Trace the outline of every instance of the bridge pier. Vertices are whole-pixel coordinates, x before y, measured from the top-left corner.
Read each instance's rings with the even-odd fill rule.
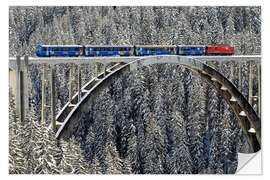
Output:
[[[28,56],[25,56],[23,60],[23,65],[21,62],[21,57],[19,56],[16,57],[15,68],[15,76],[16,86],[14,92],[15,90],[16,108],[16,112],[20,121],[23,123],[26,118],[26,113],[28,110]]]
[[[45,91],[47,79],[46,81],[46,74],[47,64],[42,64],[42,102],[41,106],[42,104],[41,118],[41,122],[44,123],[45,123],[45,108],[46,108],[45,106],[46,96],[45,92],[46,93]]]
[[[95,77],[98,77],[98,63],[95,63]]]
[[[252,106],[252,104],[253,100],[252,102],[253,96],[253,65],[252,60],[249,65],[250,65],[249,70],[249,95],[248,100],[250,105]]]
[[[46,110],[50,109],[51,113],[51,118],[50,116],[51,122],[51,127],[54,132],[56,131],[56,125],[55,108],[55,70],[53,66],[54,65],[51,65],[50,72],[49,86],[50,86],[50,95],[51,104],[49,105],[47,105],[46,100],[46,86],[48,82],[47,75],[47,64],[45,63],[43,64],[42,65],[42,103],[41,118],[41,122],[44,123],[46,122]]]
[[[55,75],[54,68],[52,65],[51,70],[51,77],[50,81],[51,95],[51,125],[53,132],[56,132],[56,125],[55,110]]]
[[[69,81],[69,100],[71,103],[72,99],[72,90],[73,76],[73,63],[71,63],[70,66]]]
[[[107,63],[102,64],[104,65],[103,69],[104,73],[104,78],[106,75],[106,73]]]
[[[241,67],[242,67],[240,62],[239,61],[238,68],[239,69],[238,76],[238,88],[239,92],[242,92],[242,71]]]
[[[258,79],[258,116],[261,117],[261,65],[259,62],[257,65],[257,69],[258,77],[257,75]]]
[[[78,65],[78,79],[77,84],[78,82],[78,103],[80,101],[81,97],[81,67],[82,66]]]

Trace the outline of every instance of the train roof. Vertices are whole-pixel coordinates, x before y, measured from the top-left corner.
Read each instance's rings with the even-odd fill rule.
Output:
[[[183,47],[205,47],[207,45],[178,45],[176,46]]]
[[[133,45],[85,45],[85,47],[133,47]]]
[[[137,47],[176,47],[176,45],[134,45]]]
[[[81,47],[84,45],[40,45],[44,47],[44,46],[47,47]]]

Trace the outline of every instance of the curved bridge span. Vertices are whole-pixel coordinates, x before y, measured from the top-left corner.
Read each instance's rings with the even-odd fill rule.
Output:
[[[121,62],[106,70],[106,76],[103,72],[88,82],[81,88],[82,98],[78,102],[78,93],[74,95],[71,101],[66,104],[56,117],[56,128],[57,130],[56,137],[67,139],[72,131],[73,128],[76,124],[81,114],[87,110],[89,102],[91,102],[102,88],[106,88],[111,80],[116,79],[122,74],[128,71],[132,71],[143,66],[147,66],[153,64],[163,63],[178,64],[187,68],[195,72],[208,82],[214,86],[218,93],[226,102],[230,107],[236,116],[237,120],[245,135],[252,152],[256,152],[260,150],[261,146],[261,120],[246,99],[230,81],[219,72],[194,57],[173,56],[155,56],[139,58],[129,63]],[[249,128],[253,128],[256,132],[250,132]]]

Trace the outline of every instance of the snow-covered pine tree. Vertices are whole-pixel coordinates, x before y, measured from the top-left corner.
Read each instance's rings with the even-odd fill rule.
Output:
[[[56,162],[60,160],[60,151],[55,144],[55,140],[56,141],[55,139],[54,142],[50,142],[53,140],[48,136],[50,136],[49,129],[45,123],[46,122],[42,122],[39,126],[36,122],[34,126],[37,130],[35,135],[36,137],[35,142],[36,142],[35,146],[33,150],[33,166],[34,164],[33,170],[33,174],[59,174],[60,172],[58,168],[58,162]]]
[[[94,135],[92,126],[90,126],[88,132],[86,139],[84,151],[85,151],[85,157],[86,161],[90,164],[93,158],[94,154],[94,149],[95,133]]]
[[[187,123],[186,121],[187,129],[187,134],[188,140],[190,143],[189,149],[190,151],[190,155],[192,159],[193,163],[193,168],[192,173],[195,174],[200,173],[204,170],[206,165],[205,152],[205,131],[206,129],[205,124],[206,124],[203,113],[204,109],[202,109],[203,106],[202,101],[203,95],[204,94],[200,93],[202,88],[201,85],[201,79],[193,74],[192,75],[192,83],[193,85],[190,92],[188,99],[188,112],[189,114]]]
[[[33,154],[33,150],[36,145],[36,134],[35,123],[37,123],[37,117],[35,112],[32,108],[28,114],[27,112],[27,117],[24,122],[23,135],[23,140],[22,144],[24,145],[24,159],[25,173],[27,174],[31,174],[33,170],[34,165]]]
[[[224,43],[229,45],[234,46],[233,39],[234,41],[234,33],[235,31],[233,18],[231,15],[227,18],[224,31]]]
[[[68,142],[62,139],[61,138],[60,143],[62,151],[62,158],[60,163],[59,168],[61,172],[61,174],[72,174],[74,170],[73,169],[72,164],[70,163],[72,160],[73,156],[74,155],[70,153],[70,149],[69,144]]]
[[[22,138],[22,125],[16,114],[14,98],[11,94],[10,98],[9,107],[9,174],[22,174],[25,172],[24,161],[23,147]]]
[[[223,143],[223,153],[222,151],[223,157],[222,155],[223,163],[223,170],[225,174],[234,174],[237,168],[237,157],[236,144],[238,141],[238,132],[239,130],[236,124],[234,123],[237,123],[235,118],[228,106],[226,106],[225,111],[223,115],[222,127],[223,127],[221,138]]]
[[[104,150],[105,156],[105,160],[107,168],[105,173],[108,174],[121,174],[122,172],[122,161],[119,155],[119,153],[116,149],[116,148],[111,141],[107,141],[105,147],[105,152]]]
[[[132,172],[135,174],[139,174],[140,172],[140,166],[138,146],[136,131],[136,127],[132,124],[130,128],[130,135],[128,139],[128,143],[127,154],[126,158],[129,159],[130,159],[131,166],[132,168]]]
[[[221,148],[222,144],[221,139],[221,132],[223,128],[222,129],[221,122],[222,118],[221,114],[223,113],[221,104],[222,106],[224,103],[224,99],[223,102],[221,98],[217,93],[217,91],[213,88],[212,87],[209,91],[208,96],[208,102],[207,111],[209,112],[208,123],[208,128],[210,139],[210,147],[208,150],[210,155],[209,160],[210,171],[215,174],[218,173],[220,174],[224,172],[222,167],[223,165],[221,161],[221,153],[222,149]],[[213,67],[216,64],[212,64]]]
[[[157,123],[156,118],[154,115],[150,115],[150,118],[149,123],[146,128],[146,147],[145,149],[146,153],[145,168],[144,172],[148,174],[159,174],[163,173],[163,167],[164,151],[164,141],[162,133],[160,128]]]
[[[87,172],[90,172],[92,174],[102,174],[103,172],[102,171],[102,167],[101,169],[99,161],[96,155],[94,155],[92,162],[89,167],[89,171]]]
[[[175,132],[174,139],[175,139],[173,143],[172,149],[169,155],[168,164],[168,173],[173,174],[191,174],[192,172],[192,166],[193,168],[192,160],[189,149],[189,143],[187,140],[186,123],[183,118],[183,117],[178,110],[177,112],[177,110],[173,112],[172,117],[172,121],[176,122],[175,123],[175,127],[174,125],[173,130]]]
[[[89,173],[89,168],[87,163],[82,153],[82,151],[78,144],[76,143],[75,138],[74,136],[70,138],[68,144],[64,143],[66,142],[62,142],[63,144],[62,148],[63,154],[62,165],[61,163],[62,170],[64,173],[75,174],[85,174]]]
[[[144,155],[145,149],[144,151],[145,143],[145,131],[144,126],[143,115],[142,115],[145,111],[142,104],[144,100],[144,98],[142,94],[143,90],[142,84],[138,76],[140,77],[141,75],[142,74],[138,71],[137,70],[135,77],[136,75],[136,80],[135,78],[134,83],[131,89],[132,105],[132,112],[133,110],[132,117],[133,121],[134,119],[134,124],[136,127],[137,137],[138,147],[139,163],[138,163],[140,167],[139,170],[140,172],[138,173],[143,173],[144,161],[145,156]],[[149,112],[149,108],[145,110],[147,110],[147,115]]]
[[[123,160],[122,169],[122,174],[132,174],[132,169],[130,156],[127,155],[125,159]]]
[[[62,158],[62,151],[58,141],[56,138],[56,134],[50,127],[48,130],[48,140],[47,149],[50,154],[51,161],[57,166],[55,167],[58,167]]]

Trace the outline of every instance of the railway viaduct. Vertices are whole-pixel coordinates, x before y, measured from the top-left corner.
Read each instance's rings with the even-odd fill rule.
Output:
[[[144,66],[161,63],[175,64],[183,66],[191,70],[196,73],[204,79],[216,89],[218,93],[226,102],[229,105],[246,137],[252,152],[258,152],[261,148],[261,120],[260,118],[261,110],[260,106],[261,102],[261,93],[260,66],[261,56],[215,56],[211,57],[205,56],[181,56],[163,55],[161,56],[127,57],[70,57],[38,58],[28,58],[27,56],[22,59],[19,57],[9,59],[9,85],[13,91],[16,101],[16,110],[22,122],[25,117],[24,113],[28,107],[27,78],[28,68],[29,64],[42,64],[43,69],[42,82],[42,105],[41,120],[45,122],[45,115],[46,109],[50,108],[51,112],[51,127],[56,133],[56,137],[67,139],[72,131],[73,127],[77,125],[80,115],[87,110],[89,103],[94,99],[101,89],[106,88],[111,80],[118,78],[122,74],[129,71],[133,71]],[[45,104],[45,83],[49,81],[46,78],[47,64],[58,64],[60,63],[71,63],[70,67],[69,100],[58,114],[59,115],[55,116],[55,99],[54,95],[55,89],[55,75],[53,65],[50,71],[51,105],[49,106]],[[234,86],[232,82],[212,67],[206,64],[210,61],[217,61],[222,62],[238,62],[240,65],[243,61],[247,62],[250,61],[249,82],[249,93],[248,100],[242,95],[241,91]],[[78,84],[78,91],[72,96],[73,68],[73,64],[83,64],[86,63],[100,63],[104,64],[104,70],[99,74],[96,67],[96,76],[82,86],[81,83],[81,72],[79,68],[78,72],[78,78],[76,81]],[[253,96],[253,74],[252,69],[254,65],[257,65],[258,73],[258,96]],[[251,105],[255,98],[258,102],[258,115],[254,110]],[[107,65],[112,62],[117,63],[109,68]],[[241,71],[239,71],[239,80],[241,85]],[[232,74],[232,66],[231,71]]]

